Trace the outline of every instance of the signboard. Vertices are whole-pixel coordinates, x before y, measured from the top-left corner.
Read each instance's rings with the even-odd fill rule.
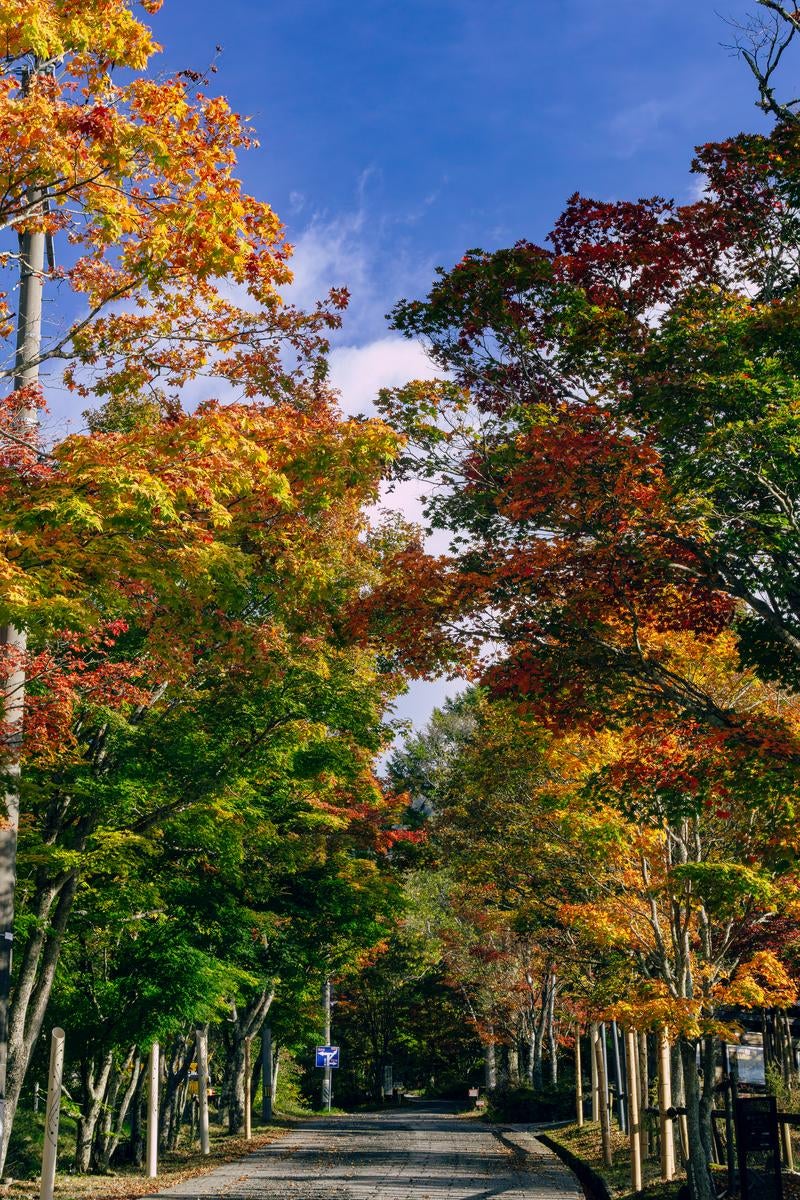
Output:
[[[388,1064],[384,1066],[383,1081],[383,1091],[384,1095],[391,1095],[393,1090],[393,1069],[392,1065]]]
[[[340,1064],[339,1059],[340,1048],[337,1046],[318,1046],[316,1049],[316,1066],[319,1068],[338,1068]]]
[[[469,1098],[474,1099],[478,1099],[479,1095],[479,1088],[474,1087],[469,1089],[468,1094]]]
[[[770,1095],[753,1097],[737,1098],[735,1112],[741,1195],[742,1200],[782,1200],[781,1164],[776,1099]]]

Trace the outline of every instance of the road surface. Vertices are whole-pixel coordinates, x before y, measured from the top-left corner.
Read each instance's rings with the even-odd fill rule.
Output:
[[[492,1127],[477,1119],[466,1119],[438,1112],[405,1110],[392,1113],[334,1117],[312,1121],[242,1160],[158,1193],[152,1200],[384,1200],[582,1200],[582,1194],[573,1176],[548,1149],[520,1128]]]

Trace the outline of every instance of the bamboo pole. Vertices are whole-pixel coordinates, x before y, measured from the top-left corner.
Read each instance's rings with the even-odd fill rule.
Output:
[[[45,1132],[40,1187],[40,1200],[53,1200],[57,1159],[58,1137],[64,1054],[64,1030],[57,1027],[52,1030],[48,1083]]]
[[[244,1113],[245,1139],[250,1140],[252,1135],[251,1090],[251,1039],[248,1035],[244,1042]]]
[[[631,1185],[634,1192],[641,1192],[643,1184],[642,1163],[641,1112],[637,1063],[637,1037],[633,1030],[625,1030],[628,1103],[628,1129],[630,1148],[631,1170]]]
[[[661,1029],[658,1034],[658,1086],[661,1156],[661,1176],[663,1181],[671,1181],[675,1174],[675,1165],[673,1131],[673,1120],[668,1114],[672,1100],[670,1049],[666,1029]]]
[[[581,1028],[579,1024],[576,1029],[575,1038],[575,1079],[576,1115],[578,1127],[582,1127],[584,1123],[584,1119],[583,1106],[584,1102],[582,1072],[581,1049]]]
[[[146,1163],[148,1178],[155,1178],[158,1173],[158,1123],[159,1101],[159,1044],[154,1042],[150,1050],[148,1080],[148,1100],[147,1145]]]

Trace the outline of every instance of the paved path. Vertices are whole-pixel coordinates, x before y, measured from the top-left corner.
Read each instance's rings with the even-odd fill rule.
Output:
[[[240,1161],[160,1193],[154,1200],[331,1200],[582,1200],[582,1194],[573,1176],[551,1152],[526,1131],[488,1126],[479,1120],[422,1111],[405,1111],[395,1113],[331,1118],[313,1121]]]

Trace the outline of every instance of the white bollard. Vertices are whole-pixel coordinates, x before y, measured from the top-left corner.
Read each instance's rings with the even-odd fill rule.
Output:
[[[198,1080],[198,1090],[199,1128],[201,1151],[203,1155],[208,1155],[210,1151],[208,1102],[208,1074],[207,1037],[205,1031],[198,1028],[196,1032],[196,1056]]]
[[[147,1173],[149,1178],[155,1178],[158,1173],[158,1127],[159,1105],[159,1044],[155,1041],[150,1049],[149,1068],[148,1112],[147,1133]]]
[[[64,1054],[64,1029],[54,1028],[51,1034],[51,1044],[44,1142],[40,1191],[40,1200],[53,1200],[57,1159],[58,1137]]]

